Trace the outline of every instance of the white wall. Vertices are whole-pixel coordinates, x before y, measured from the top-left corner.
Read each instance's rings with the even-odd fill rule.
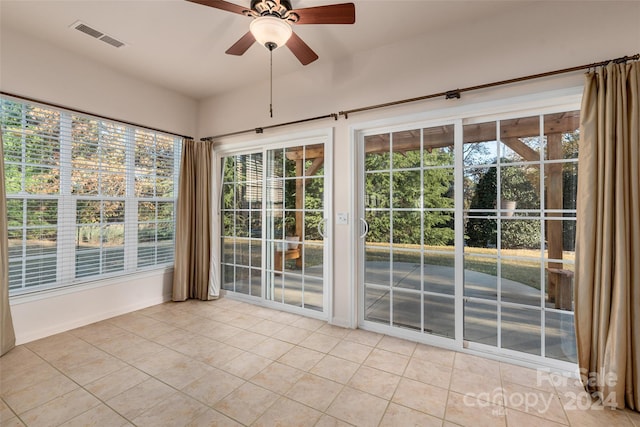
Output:
[[[8,28],[3,28],[0,44],[0,87],[2,91],[36,99],[83,111],[184,135],[193,136],[196,130],[197,112],[198,105],[196,101],[185,96],[132,77],[126,76],[103,65],[83,58],[45,42]]]
[[[197,102],[187,97],[113,71],[100,64],[89,61],[41,41],[7,29],[3,29],[0,53],[0,87],[2,91],[33,98],[96,114],[190,136],[196,133]],[[71,291],[58,291],[41,295],[37,297],[28,296],[12,298],[11,307],[17,340],[19,344],[90,323],[169,300],[171,296],[172,270],[144,274],[140,276],[127,276],[81,287]]]
[[[293,74],[274,80],[274,119],[268,119],[267,81],[238,91],[202,101],[199,110],[198,137],[216,135],[328,114],[369,105],[404,99],[611,59],[640,52],[640,2],[556,2],[546,1],[530,4],[483,21],[452,27],[447,30],[398,44],[383,46],[337,63],[317,62]],[[349,184],[354,163],[351,153],[351,126],[374,120],[443,109],[451,107],[581,85],[583,72],[463,94],[461,100],[433,100],[354,115],[336,122],[327,120],[266,131],[262,136],[251,134],[220,140],[220,144],[235,144],[242,141],[255,141],[317,128],[334,127],[334,212],[350,212],[351,225],[334,227],[333,323],[353,326],[355,284],[353,280],[354,258],[353,225],[357,226],[352,209],[353,190]],[[288,87],[294,89],[278,91],[277,87]]]

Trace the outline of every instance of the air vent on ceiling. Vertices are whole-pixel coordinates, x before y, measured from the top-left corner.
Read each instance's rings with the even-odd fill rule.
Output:
[[[81,21],[77,21],[69,27],[75,29],[88,35],[92,37],[102,41],[114,47],[119,48],[125,46],[125,43],[96,29],[91,27]]]

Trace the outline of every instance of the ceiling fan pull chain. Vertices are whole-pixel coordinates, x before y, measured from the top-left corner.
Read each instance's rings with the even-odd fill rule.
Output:
[[[273,118],[273,103],[272,105],[273,99],[273,49],[270,49],[270,117]]]

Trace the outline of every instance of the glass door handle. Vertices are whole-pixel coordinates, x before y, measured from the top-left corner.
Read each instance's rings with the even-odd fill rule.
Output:
[[[327,218],[323,218],[318,224],[317,229],[319,233],[323,239],[327,237],[326,236],[325,232],[326,228]]]
[[[364,227],[364,231],[363,234],[360,235],[361,240],[362,239],[366,237],[369,231],[369,225],[367,221],[363,218],[360,218],[360,220]]]

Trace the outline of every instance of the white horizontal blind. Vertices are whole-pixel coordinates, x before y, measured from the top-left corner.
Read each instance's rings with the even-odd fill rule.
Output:
[[[1,98],[1,118],[5,156],[5,169],[9,227],[9,281],[11,295],[64,286],[173,263],[175,215],[181,141],[178,137],[89,116],[7,98]]]

